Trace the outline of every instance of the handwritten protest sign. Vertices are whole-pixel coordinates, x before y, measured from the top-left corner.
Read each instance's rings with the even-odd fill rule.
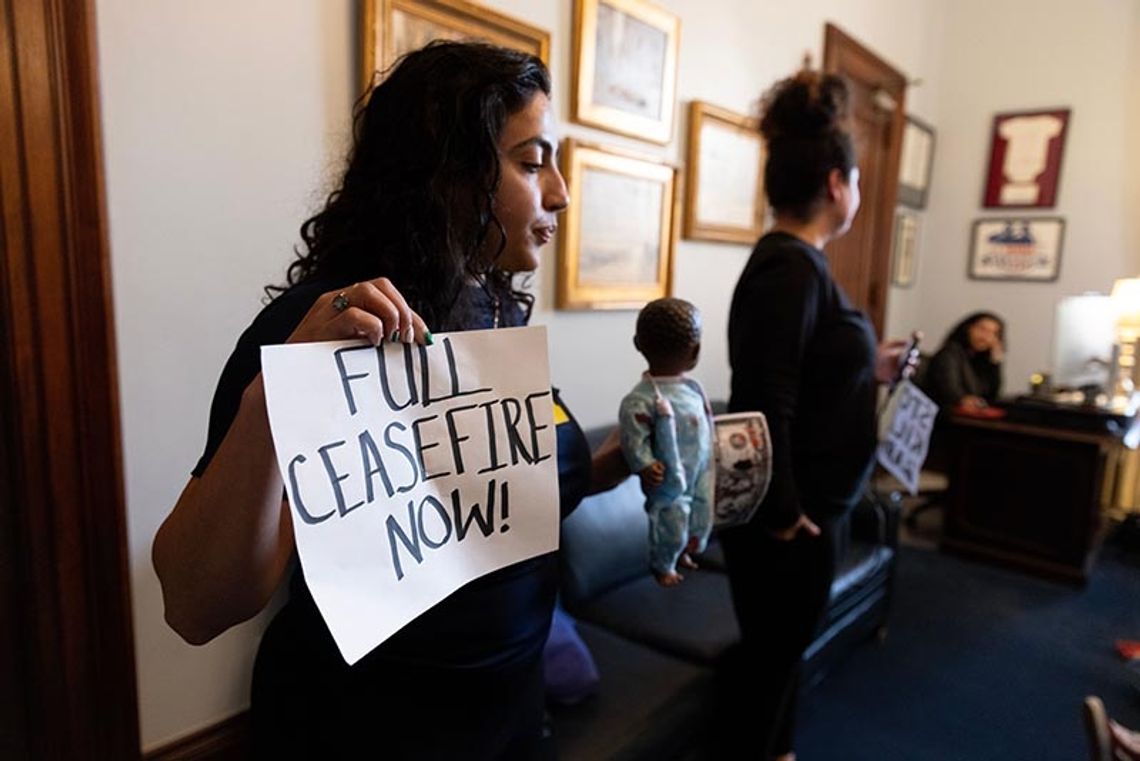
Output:
[[[920,472],[927,455],[938,406],[909,380],[903,380],[895,389],[882,415],[877,459],[884,468],[901,481],[912,495],[917,493]]]
[[[432,347],[384,343],[378,348],[355,341],[264,346],[262,364],[272,436],[292,515],[296,543],[309,588],[345,660],[351,664],[462,585],[489,572],[557,548],[559,516],[554,424],[545,329],[534,327],[438,335]]]

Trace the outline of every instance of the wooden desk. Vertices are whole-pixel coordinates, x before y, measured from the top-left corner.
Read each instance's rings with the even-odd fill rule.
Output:
[[[952,444],[951,469],[942,544],[945,549],[1010,564],[1038,574],[1080,583],[1086,581],[1103,534],[1103,509],[1123,448],[1117,435],[1014,422],[954,417],[949,431]]]

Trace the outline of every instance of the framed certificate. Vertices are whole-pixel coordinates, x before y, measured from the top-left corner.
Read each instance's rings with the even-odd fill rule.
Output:
[[[692,101],[690,109],[684,236],[688,238],[752,244],[757,240],[762,230],[764,215],[764,194],[763,183],[764,145],[755,119],[699,101]]]
[[[1070,116],[1070,109],[1056,109],[999,114],[994,118],[989,164],[983,202],[984,208],[1052,208],[1056,204],[1064,145]]]
[[[982,280],[1014,280],[1038,282],[1051,282],[1058,279],[1065,221],[1059,217],[1043,218],[1002,218],[977,220],[973,226],[972,246],[968,273],[970,278]]]

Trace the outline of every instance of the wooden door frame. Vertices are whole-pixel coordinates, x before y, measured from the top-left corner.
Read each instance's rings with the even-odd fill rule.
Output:
[[[138,759],[140,750],[109,255],[101,156],[94,0],[0,0],[0,435],[0,601],[5,604],[0,642],[8,650],[0,661],[0,755],[20,759]]]
[[[864,81],[875,82],[895,100],[896,104],[891,121],[882,197],[875,217],[872,221],[873,241],[887,241],[872,252],[872,265],[869,316],[879,336],[883,337],[886,309],[890,280],[891,241],[897,200],[898,175],[903,132],[905,124],[905,95],[907,80],[903,74],[866,47],[832,23],[826,23],[825,30],[823,68],[825,72],[854,77]]]

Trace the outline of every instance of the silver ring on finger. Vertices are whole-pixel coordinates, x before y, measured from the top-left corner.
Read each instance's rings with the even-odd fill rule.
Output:
[[[343,312],[349,308],[350,303],[345,291],[341,291],[335,295],[331,303],[333,307],[338,313]]]

